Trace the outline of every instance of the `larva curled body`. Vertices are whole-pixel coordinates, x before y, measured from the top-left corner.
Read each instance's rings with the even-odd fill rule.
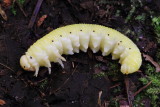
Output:
[[[42,38],[40,39],[30,47],[26,53],[26,54],[21,57],[20,62],[21,67],[25,70],[32,71],[36,71],[34,76],[38,76],[39,67],[42,66],[48,67],[49,73],[51,73],[51,66],[50,62],[55,62],[59,63],[64,68],[62,60],[63,61],[65,61],[65,58],[61,56],[63,55],[61,54],[71,55],[75,53],[79,53],[79,50],[86,52],[89,47],[94,53],[95,53],[101,50],[103,56],[108,56],[106,55],[112,54],[112,59],[120,59],[119,62],[121,65],[121,71],[123,74],[127,74],[132,73],[136,71],[140,68],[142,61],[141,54],[138,48],[137,47],[130,39],[119,32],[110,28],[104,26],[92,24],[72,24],[74,25],[70,25],[63,27],[61,27],[55,30],[54,30]]]

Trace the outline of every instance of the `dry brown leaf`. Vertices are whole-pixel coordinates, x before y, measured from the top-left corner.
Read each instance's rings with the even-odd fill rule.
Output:
[[[3,100],[1,98],[0,101],[0,106],[4,105],[5,104],[7,103]]]
[[[41,16],[37,22],[37,27],[40,27],[41,25],[47,17],[47,15],[42,15],[44,16]]]
[[[13,0],[3,0],[4,5],[7,7],[11,5]]]
[[[0,13],[3,18],[3,19],[7,21],[7,16],[4,10],[2,8],[0,3]]]
[[[153,58],[148,55],[147,55],[143,53],[143,58],[144,56],[145,60],[151,62],[156,68],[156,72],[160,72],[160,65],[156,62],[153,60]]]

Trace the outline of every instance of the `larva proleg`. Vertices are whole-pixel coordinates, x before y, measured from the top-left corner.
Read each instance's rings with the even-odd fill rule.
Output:
[[[74,25],[70,25],[58,28],[54,30],[33,44],[27,51],[20,59],[20,64],[23,69],[29,71],[35,71],[35,76],[37,76],[38,75],[39,67],[44,66],[48,68],[49,74],[51,73],[51,62],[59,63],[63,68],[64,66],[62,61],[66,61],[64,57],[62,56],[63,54],[67,55],[71,55],[75,53],[79,53],[80,50],[84,52],[85,52],[90,48],[93,52],[94,53],[98,52],[100,50],[101,51],[103,56],[108,56],[106,55],[112,54],[112,60],[119,59],[119,63],[121,64],[121,72],[124,74],[129,74],[135,72],[140,68],[142,61],[141,54],[138,48],[130,39],[119,32],[110,28],[104,26],[92,24],[72,24]]]

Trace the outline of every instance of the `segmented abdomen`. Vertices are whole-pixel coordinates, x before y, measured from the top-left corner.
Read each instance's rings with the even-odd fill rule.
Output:
[[[86,52],[89,47],[94,53],[95,53],[101,50],[103,56],[108,56],[106,55],[112,54],[112,59],[120,59],[118,63],[121,63],[121,72],[125,74],[133,73],[134,72],[138,70],[141,65],[142,60],[141,59],[141,54],[139,50],[135,44],[128,38],[119,32],[110,28],[98,25],[88,24],[73,24],[75,25],[70,25],[56,29],[42,38],[40,39],[30,47],[26,53],[27,56],[33,58],[30,58],[30,64],[37,67],[36,71],[37,71],[38,74],[39,66],[44,66],[50,68],[51,66],[50,62],[56,62],[60,63],[63,68],[63,65],[62,60],[65,61],[65,60],[62,56],[62,54],[71,55],[75,53],[79,53],[79,50]]]

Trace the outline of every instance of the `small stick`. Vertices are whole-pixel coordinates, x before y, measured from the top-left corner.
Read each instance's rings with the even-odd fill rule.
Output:
[[[35,8],[29,23],[28,28],[32,28],[34,24],[38,13],[40,9],[41,5],[43,1],[44,0],[38,0],[38,1]]]
[[[4,67],[5,67],[10,70],[14,72],[14,70],[9,67],[8,66],[1,63],[0,64],[1,65]]]
[[[62,85],[58,88],[55,90],[50,92],[50,95],[58,91],[68,82],[70,78],[74,73],[76,70],[78,66],[78,65],[74,68],[73,72],[72,72],[70,77],[66,79]]]
[[[25,17],[27,17],[27,15],[20,4],[16,1],[15,1],[19,7]]]
[[[120,83],[119,83],[117,84],[116,84],[110,87],[110,89],[114,88],[120,85]]]
[[[160,72],[160,65],[156,62],[153,60],[153,58],[148,55],[147,55],[143,53],[143,57],[144,57],[146,61],[148,61],[153,64],[156,68],[156,72]]]
[[[0,14],[5,21],[7,21],[7,19],[8,19],[6,14],[4,10],[3,11],[2,7],[0,3]]]
[[[134,93],[134,97],[138,94],[143,90],[149,86],[152,82],[151,80],[149,83],[141,88],[136,92]]]
[[[128,99],[129,107],[133,107],[132,100],[131,102],[130,98],[129,85],[129,78],[127,77],[125,77],[125,82],[127,94]]]

